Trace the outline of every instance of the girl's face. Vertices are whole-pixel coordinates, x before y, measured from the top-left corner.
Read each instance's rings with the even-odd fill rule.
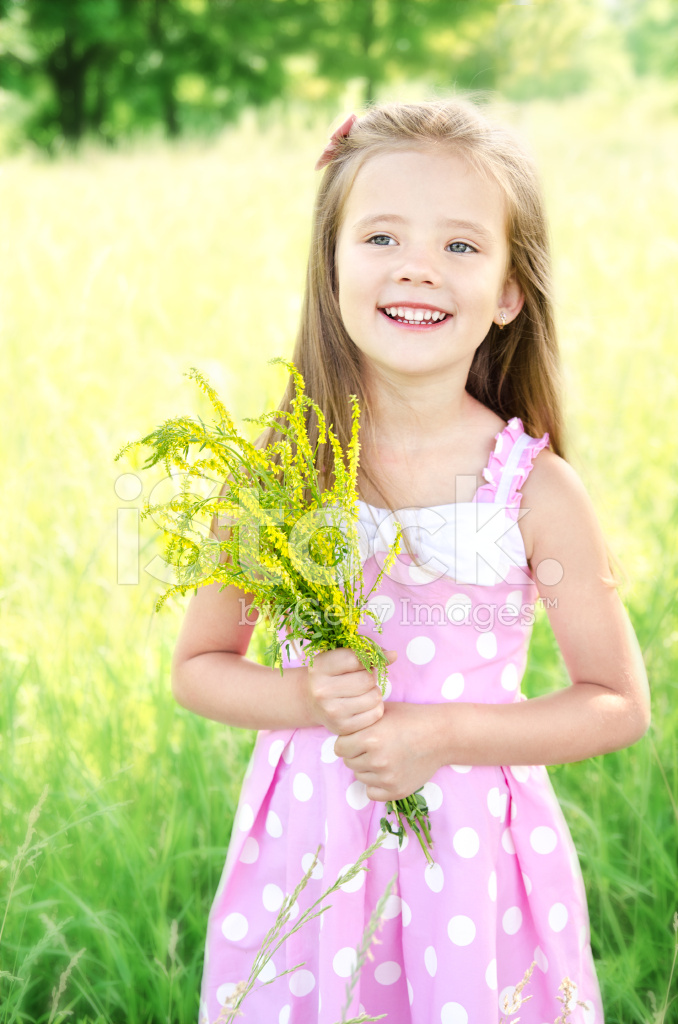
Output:
[[[347,200],[337,242],[336,255],[341,317],[350,337],[368,360],[390,375],[439,374],[449,368],[466,374],[475,352],[502,309],[509,323],[522,308],[523,294],[512,276],[507,279],[508,249],[504,198],[497,184],[480,176],[463,157],[452,152],[415,149],[375,155],[360,168]]]

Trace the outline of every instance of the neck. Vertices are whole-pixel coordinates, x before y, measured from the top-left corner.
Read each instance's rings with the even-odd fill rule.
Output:
[[[441,442],[450,443],[456,436],[462,437],[479,403],[465,390],[468,368],[463,366],[458,373],[451,372],[444,375],[422,376],[416,380],[410,376],[398,378],[390,374],[388,379],[370,380],[368,384],[374,420],[364,442],[365,447],[396,448],[403,452],[414,452],[437,448]]]

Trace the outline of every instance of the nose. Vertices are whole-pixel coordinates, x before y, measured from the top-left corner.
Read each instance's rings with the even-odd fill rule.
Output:
[[[426,285],[437,288],[441,282],[441,275],[434,255],[428,248],[422,247],[416,249],[412,248],[403,254],[404,258],[394,270],[393,279],[400,283],[410,283],[416,285]]]

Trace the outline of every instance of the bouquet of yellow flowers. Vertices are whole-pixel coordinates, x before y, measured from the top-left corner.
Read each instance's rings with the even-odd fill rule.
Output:
[[[319,652],[341,647],[352,649],[367,671],[377,670],[377,681],[384,694],[389,661],[384,650],[375,640],[357,632],[366,615],[373,619],[378,633],[383,629],[378,615],[366,602],[394,563],[400,545],[401,527],[371,590],[364,595],[358,524],[359,404],[352,394],[352,434],[345,453],[319,407],[305,393],[305,381],[293,363],[277,358],[290,372],[296,390],[288,411],[275,410],[248,421],[268,429],[280,439],[262,448],[242,436],[213,388],[195,367],[185,375],[195,379],[214,407],[219,420],[209,429],[201,418],[180,417],[169,420],[146,437],[123,446],[115,461],[133,446],[146,445],[155,450],[143,466],[149,468],[163,460],[169,475],[173,465],[184,471],[180,494],[164,505],[146,505],[141,517],[157,514],[170,538],[165,555],[179,579],[156,602],[157,611],[171,594],[218,581],[234,585],[251,594],[272,635],[266,658],[283,672],[281,649],[297,639],[309,665]],[[397,831],[382,817],[381,828],[404,839],[403,817],[415,832],[430,864],[428,809],[420,790],[411,796],[385,805],[398,821]],[[224,542],[205,537],[198,517],[206,512],[219,513],[219,523],[236,525]],[[199,498],[189,490],[192,477],[211,478],[212,473],[226,482],[222,496]],[[318,473],[320,445],[330,444],[334,459],[333,486],[321,489]],[[312,410],[318,419],[318,441],[313,447],[308,437],[307,414]],[[187,462],[191,444],[212,455]],[[282,643],[279,636],[284,627],[286,638]],[[228,553],[225,561],[220,559],[220,551]]]

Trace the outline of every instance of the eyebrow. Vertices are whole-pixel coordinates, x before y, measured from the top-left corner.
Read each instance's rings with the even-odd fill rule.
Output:
[[[494,236],[482,224],[472,221],[448,218],[442,218],[439,222],[441,226],[469,231],[490,241],[494,241]],[[406,219],[397,214],[384,213],[375,215],[369,215],[356,222],[353,227],[357,230],[363,230],[375,224],[389,223],[400,224],[406,223]]]

